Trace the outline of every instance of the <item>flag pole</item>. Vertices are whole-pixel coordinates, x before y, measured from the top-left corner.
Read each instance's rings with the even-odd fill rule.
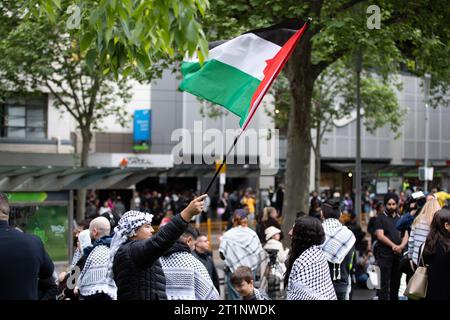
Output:
[[[241,128],[239,134],[235,137],[234,141],[230,148],[226,154],[224,154],[223,159],[220,165],[216,170],[214,175],[206,189],[204,193],[203,191],[203,194],[208,194],[209,191],[214,182],[218,175],[221,170],[225,164],[228,156],[234,148],[236,146],[237,142],[243,131]]]

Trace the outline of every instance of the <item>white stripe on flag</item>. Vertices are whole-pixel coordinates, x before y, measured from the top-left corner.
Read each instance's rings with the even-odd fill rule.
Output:
[[[266,61],[273,58],[281,48],[281,47],[252,33],[250,33],[241,35],[214,48],[209,51],[209,55],[207,61],[214,59],[238,69],[261,81],[264,77],[263,72],[266,66]],[[194,58],[184,60],[187,62],[198,62],[198,58],[195,56]]]

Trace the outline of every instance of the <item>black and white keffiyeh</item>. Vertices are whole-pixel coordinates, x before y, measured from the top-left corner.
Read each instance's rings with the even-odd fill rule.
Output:
[[[323,252],[319,246],[312,246],[306,250],[295,260],[289,276],[287,291],[287,300],[337,300],[335,290],[332,283],[328,264]]]
[[[76,249],[73,255],[71,264],[70,265],[69,269],[72,269],[80,259],[81,258],[83,254],[81,250],[77,248]]]
[[[115,256],[120,247],[131,237],[135,235],[136,230],[140,227],[145,224],[151,224],[153,215],[145,212],[135,211],[132,210],[127,212],[122,216],[117,225],[114,229],[114,235],[111,243],[109,255],[108,268],[108,277],[113,280],[113,274],[112,270]]]
[[[165,276],[166,282],[166,293],[169,300],[219,300],[219,295],[211,279],[207,270],[203,264],[189,252],[181,251],[179,252],[175,252],[169,255],[161,257],[160,260]]]
[[[260,265],[263,254],[263,250],[258,236],[253,230],[247,227],[238,226],[231,229],[224,233],[219,249],[219,250],[224,256],[226,265],[230,268],[231,272],[235,271],[238,266],[246,266],[254,270]]]
[[[327,219],[323,222],[323,226],[325,234],[325,241],[322,245],[322,249],[327,260],[332,263],[339,264],[343,261],[345,257],[352,248],[356,242],[356,238],[351,230],[341,224],[338,219]]]
[[[269,296],[262,290],[260,289],[254,288],[254,292],[256,300],[270,300]]]
[[[99,245],[94,247],[94,248],[87,257],[85,265],[80,275],[80,281],[79,288],[81,296],[90,296],[99,293],[106,293],[111,299],[116,300],[117,298],[117,288],[114,281],[107,276],[108,269],[107,268],[110,250],[107,245]]]

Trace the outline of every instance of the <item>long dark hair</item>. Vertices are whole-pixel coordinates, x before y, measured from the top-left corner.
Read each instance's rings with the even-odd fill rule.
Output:
[[[446,222],[450,225],[450,210],[446,209],[442,209],[437,211],[434,216],[430,226],[430,231],[427,237],[424,248],[423,255],[432,255],[436,253],[436,248],[438,244],[442,246],[446,254],[450,251],[450,233],[446,230],[444,225]]]
[[[284,280],[285,287],[287,287],[289,276],[293,265],[295,261],[303,252],[309,248],[314,245],[319,245],[323,243],[325,239],[325,235],[324,230],[320,221],[316,218],[307,216],[304,216],[297,219],[293,228],[292,237],[291,248],[287,262],[286,267],[287,267],[285,275]]]

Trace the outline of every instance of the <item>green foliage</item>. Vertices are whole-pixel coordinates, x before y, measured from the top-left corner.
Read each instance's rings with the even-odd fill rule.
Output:
[[[396,84],[393,76],[410,65],[409,72],[421,77],[426,73],[431,73],[431,105],[448,105],[448,91],[450,75],[449,52],[449,24],[444,22],[450,19],[448,4],[444,1],[427,1],[423,0],[408,2],[388,0],[376,2],[339,0],[327,1],[236,0],[232,2],[221,0],[211,2],[211,11],[204,17],[205,31],[211,40],[232,38],[242,32],[279,22],[286,18],[313,18],[307,39],[312,45],[310,60],[300,66],[314,82],[314,89],[311,100],[311,127],[322,126],[321,132],[326,131],[333,119],[340,119],[349,115],[355,108],[355,80],[352,62],[355,51],[363,52],[363,69],[361,89],[365,126],[370,131],[387,124],[395,133],[403,120],[404,110],[400,110],[394,91]],[[289,112],[292,103],[290,86],[302,85],[301,79],[289,79],[282,74],[275,82],[271,91],[275,98],[275,111],[269,113],[274,119],[276,127],[286,130]],[[370,14],[366,13],[367,6],[377,4],[381,10],[381,29],[368,29],[366,23]],[[304,53],[300,52],[297,56],[292,56],[292,61]],[[340,103],[335,103],[338,96]]]
[[[28,14],[37,17],[44,18],[54,24],[60,24],[61,19],[72,4],[79,7],[80,16],[79,23],[70,23],[77,20],[77,11],[72,11],[61,22],[66,22],[66,28],[61,31],[68,34],[71,39],[83,43],[80,47],[83,56],[90,50],[97,63],[97,67],[112,73],[117,77],[120,72],[128,68],[144,77],[148,68],[162,59],[173,58],[176,53],[192,55],[196,52],[202,62],[208,52],[205,43],[205,37],[198,19],[202,16],[209,5],[208,0],[184,0],[180,1],[166,0],[162,1],[142,0],[99,0],[95,1],[57,0],[21,0],[20,3],[29,9]],[[95,67],[92,63],[88,67]]]
[[[130,81],[123,76],[116,76],[101,67],[101,63],[97,58],[92,45],[87,45],[91,36],[87,36],[79,41],[70,37],[65,31],[65,12],[53,23],[45,16],[26,16],[23,8],[15,1],[6,0],[0,3],[0,66],[0,99],[13,95],[31,92],[49,92],[54,98],[54,106],[71,114],[76,121],[77,126],[81,131],[83,140],[89,142],[92,136],[92,131],[102,131],[103,120],[109,116],[114,116],[118,124],[125,125],[130,119],[124,106],[131,98],[131,88]],[[150,79],[159,76],[168,63],[163,61],[146,70],[145,75],[140,80]],[[82,47],[89,50],[83,52]]]
[[[312,100],[311,123],[312,128],[320,127],[321,141],[325,132],[330,130],[333,121],[349,117],[356,109],[356,99],[355,74],[350,61],[346,62],[339,60],[321,73],[315,82]],[[361,92],[362,108],[364,123],[367,130],[373,133],[376,129],[388,124],[393,132],[397,132],[402,122],[405,111],[400,109],[394,89],[397,85],[393,76],[387,81],[370,70],[366,70],[362,73]],[[286,77],[280,76],[272,89],[275,100],[275,109],[277,113],[269,113],[274,119],[276,127],[285,130],[288,124],[290,104],[289,82]]]

